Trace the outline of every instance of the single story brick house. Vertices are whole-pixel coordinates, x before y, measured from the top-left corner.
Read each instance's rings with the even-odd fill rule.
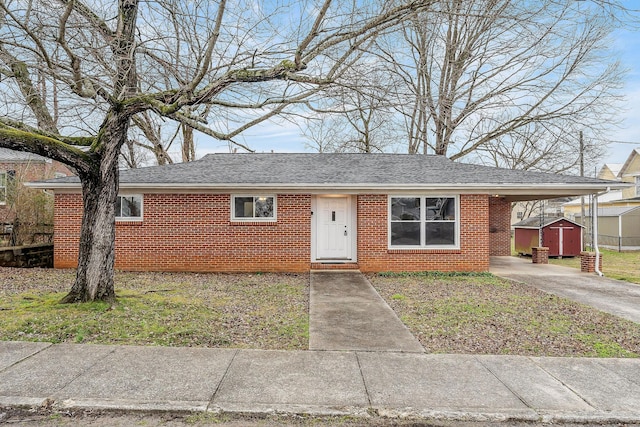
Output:
[[[359,269],[364,272],[389,271],[488,271],[490,255],[510,255],[510,225],[511,203],[515,201],[597,193],[618,183],[597,179],[520,171],[454,162],[436,155],[271,153],[267,154],[210,154],[195,162],[124,170],[120,176],[120,191],[116,208],[116,268],[126,270],[223,272],[306,272],[312,269]],[[55,192],[55,268],[76,267],[82,210],[81,191],[78,178],[63,178],[30,184]]]

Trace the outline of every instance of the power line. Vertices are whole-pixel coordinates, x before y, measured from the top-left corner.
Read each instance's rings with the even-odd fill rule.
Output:
[[[610,140],[606,140],[611,143],[625,144],[640,145],[640,141],[632,142],[634,141],[626,141]]]

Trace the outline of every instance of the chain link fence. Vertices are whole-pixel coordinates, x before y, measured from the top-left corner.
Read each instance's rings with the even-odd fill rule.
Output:
[[[607,235],[598,233],[598,237],[597,241],[599,246],[614,249],[619,251],[626,250],[640,250],[640,237],[630,237]],[[584,229],[584,244],[590,247],[592,246],[592,234],[591,230]]]

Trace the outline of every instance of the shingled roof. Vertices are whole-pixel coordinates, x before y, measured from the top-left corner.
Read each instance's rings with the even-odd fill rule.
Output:
[[[121,188],[192,189],[240,188],[311,189],[321,190],[344,189],[429,189],[445,188],[450,190],[459,189],[516,189],[547,189],[566,190],[564,195],[585,194],[624,184],[598,179],[506,169],[454,162],[442,156],[429,155],[374,154],[278,153],[258,154],[210,154],[195,162],[122,170],[120,176]],[[71,188],[79,185],[78,178],[62,178],[32,185],[41,188]]]
[[[43,163],[49,160],[44,157],[32,153],[17,151],[2,147],[0,147],[0,162],[13,163],[38,162]]]

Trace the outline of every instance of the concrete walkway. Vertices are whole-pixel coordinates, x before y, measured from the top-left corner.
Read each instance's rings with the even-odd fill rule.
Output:
[[[379,295],[366,278],[360,272],[312,272],[310,280],[309,335],[309,350],[347,350],[372,351],[424,352],[424,348],[399,319],[395,313]]]
[[[280,351],[85,345],[14,342],[0,342],[0,406],[46,406],[61,410],[98,409],[161,411],[221,411],[237,413],[268,413],[279,412],[320,415],[385,416],[415,416],[433,420],[573,422],[640,422],[640,360],[626,359],[548,358],[505,356],[435,355],[413,353],[332,351]]]
[[[530,258],[520,258],[512,257],[491,257],[490,272],[498,276],[523,282],[547,292],[575,301],[635,322],[640,323],[640,285],[634,284],[589,273],[582,273],[578,269],[548,264],[533,264]]]

